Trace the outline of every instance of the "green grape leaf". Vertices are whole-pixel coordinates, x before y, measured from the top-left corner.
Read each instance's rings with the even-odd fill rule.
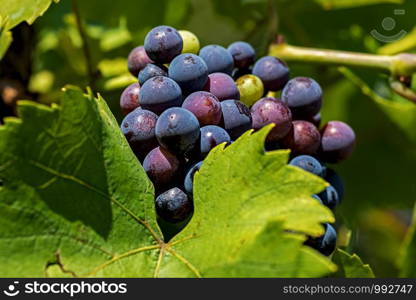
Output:
[[[116,121],[101,97],[96,98],[77,89],[67,87],[59,106],[48,107],[27,101],[19,102],[20,119],[8,118],[4,126],[0,127],[0,178],[4,184],[0,189],[0,276],[36,276],[171,277],[280,277],[316,277],[330,275],[337,267],[325,257],[303,244],[306,235],[317,236],[323,233],[322,223],[334,221],[332,213],[310,196],[327,186],[322,179],[287,164],[288,151],[264,152],[263,145],[270,126],[257,133],[248,132],[229,147],[219,146],[211,152],[195,179],[195,213],[187,227],[169,242],[164,242],[156,221],[153,202],[154,192],[151,184],[120,131]]]
[[[344,67],[339,68],[340,72],[359,88],[360,88],[362,93],[367,96],[377,104],[377,105],[396,126],[401,129],[406,136],[413,142],[416,143],[416,132],[414,129],[416,126],[416,105],[410,101],[406,102],[395,102],[384,98],[379,95],[374,91],[359,77],[350,70]]]
[[[315,0],[315,1],[326,9],[330,10],[331,9],[342,9],[371,5],[390,3],[395,4],[401,4],[405,1],[403,0]]]
[[[6,30],[5,27],[2,26],[1,17],[0,18],[0,59],[3,57],[7,50],[9,46],[12,41],[12,36],[11,32]]]
[[[58,3],[60,0],[0,0],[0,7],[2,7],[0,14],[0,16],[4,18],[8,17],[8,28],[11,28],[15,26],[24,21],[31,24],[48,9],[52,2]]]
[[[410,227],[404,242],[402,249],[402,254],[399,263],[401,267],[401,276],[404,277],[412,278],[416,277],[416,267],[415,263],[416,251],[416,204],[413,213],[413,219],[411,227]]]
[[[333,256],[333,260],[338,266],[338,270],[335,276],[345,278],[374,278],[374,274],[371,268],[368,264],[364,264],[358,255],[354,254],[351,255],[343,250],[338,248],[335,252]]]

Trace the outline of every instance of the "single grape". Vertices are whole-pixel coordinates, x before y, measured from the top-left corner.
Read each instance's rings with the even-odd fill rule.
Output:
[[[199,55],[205,62],[208,68],[208,72],[209,74],[217,72],[225,73],[231,75],[234,67],[234,61],[232,56],[224,47],[217,45],[207,45],[200,50]]]
[[[288,135],[282,140],[282,144],[286,147],[292,150],[293,155],[299,155],[303,154],[314,155],[319,148],[320,142],[320,134],[316,126],[309,122],[305,121],[292,121],[293,126]]]
[[[263,98],[256,102],[254,104],[251,108],[252,121],[252,125],[253,129],[258,130],[267,125],[273,123],[276,125],[269,133],[267,137],[267,142],[276,142],[285,137],[289,132],[292,126],[292,120],[291,113],[289,109],[285,103],[279,99],[268,97],[267,98]]]
[[[122,92],[120,99],[120,107],[123,113],[126,115],[134,110],[138,107],[140,106],[140,95],[139,97],[140,89],[140,84],[138,83],[134,83],[130,85]]]
[[[169,77],[176,81],[180,86],[184,95],[187,95],[195,91],[202,90],[208,79],[208,70],[207,66],[203,60],[198,56],[190,53],[186,53],[178,56],[173,60],[169,67]]]
[[[129,53],[128,58],[128,69],[133,76],[137,77],[140,71],[148,64],[153,62],[148,56],[143,45],[135,48]]]
[[[354,149],[356,139],[355,134],[353,130],[350,126],[343,122],[339,121],[330,121],[322,128],[321,132],[322,136],[320,152],[320,156],[323,161],[330,163],[336,163],[344,160],[348,158],[352,153]]]
[[[154,28],[146,35],[144,45],[147,54],[155,63],[161,64],[170,63],[176,56],[180,54],[183,48],[183,41],[181,36],[175,28],[168,26],[162,25]]]
[[[146,81],[142,87],[141,87],[139,96],[140,98],[141,107],[148,110],[152,111],[157,114],[161,113],[168,108],[182,105],[182,95],[181,90],[178,84],[173,80],[167,77],[161,76],[156,76]]]
[[[156,147],[148,153],[143,162],[143,167],[148,176],[153,183],[155,187],[155,189],[159,190],[165,187],[174,182],[180,171],[180,162],[177,157],[172,154],[167,150],[161,147]]]
[[[156,199],[155,203],[157,215],[165,221],[173,223],[178,223],[183,221],[191,215],[193,208],[192,200],[188,198],[188,197],[180,188],[174,187],[163,193],[159,195]]]
[[[344,184],[343,180],[341,178],[333,169],[327,168],[326,170],[326,174],[324,178],[329,184],[335,188],[338,194],[339,200],[339,202],[341,202],[344,196],[344,190],[345,192]]]
[[[218,126],[213,125],[209,125],[201,128],[201,132],[200,145],[201,156],[204,157],[208,155],[208,154],[213,148],[222,143],[227,143],[231,142],[231,139],[227,131],[222,128]]]
[[[247,69],[254,63],[256,55],[256,53],[254,49],[249,43],[241,41],[237,41],[228,46],[228,50],[232,56],[234,60],[234,66],[239,69]]]
[[[240,93],[234,80],[228,75],[224,73],[220,73],[216,72],[218,73],[213,73],[208,76],[208,80],[204,87],[204,90],[209,92],[216,96],[220,101],[229,99],[240,100]]]
[[[318,251],[324,255],[329,256],[335,249],[336,245],[337,235],[335,230],[332,225],[331,225],[327,223],[325,225],[324,223],[325,232],[321,237],[315,238],[310,238],[304,243],[307,245],[313,248]]]
[[[167,68],[165,66],[161,65],[160,66],[155,64],[148,64],[145,68],[140,71],[138,76],[139,82],[142,86],[148,79],[155,77],[156,76],[167,76],[168,72]]]
[[[139,108],[137,108],[128,114],[123,120],[121,126],[121,130],[126,138],[129,144],[133,151],[139,159],[139,160],[143,160],[146,155],[153,149],[158,145],[158,143],[155,134],[155,127],[157,119],[157,115],[150,111]]]
[[[324,205],[331,209],[333,209],[340,203],[338,194],[335,188],[331,186],[330,186],[317,195],[321,198]]]
[[[253,105],[253,104],[263,96],[264,92],[264,87],[261,79],[254,75],[245,75],[237,79],[236,83],[240,93],[240,101],[249,106]]]
[[[237,100],[226,100],[221,102],[223,128],[229,133],[230,137],[234,140],[236,139],[252,127],[252,119],[250,111],[248,107],[243,103]]]
[[[187,155],[193,150],[199,141],[200,133],[200,127],[197,118],[189,111],[183,108],[175,107],[174,108],[170,108],[163,112],[159,117],[156,124],[156,136],[159,144],[175,154],[180,155]]]
[[[317,195],[315,194],[311,196],[313,197],[312,198],[316,199],[317,200],[323,205],[322,199]]]
[[[181,107],[190,111],[195,115],[199,122],[200,126],[211,125],[209,124],[216,125],[220,123],[222,114],[221,111],[221,107],[220,103],[216,97],[213,94],[202,91],[191,93],[184,101]]]
[[[292,159],[289,163],[291,165],[296,166],[306,171],[316,175],[322,177],[324,172],[324,168],[323,167],[319,161],[313,157],[308,155],[301,155]]]
[[[199,171],[200,168],[203,162],[204,161],[200,161],[200,162],[193,164],[189,169],[186,174],[184,181],[184,186],[185,190],[188,195],[188,196],[192,197],[193,193],[193,188],[194,176],[197,171]]]
[[[182,53],[187,53],[198,54],[198,53],[200,49],[200,43],[196,35],[189,31],[185,30],[180,30],[178,31],[182,38],[183,42],[183,46]]]
[[[279,59],[275,57],[271,56],[266,56],[259,59],[255,64],[253,70],[253,74],[260,78],[262,80],[265,90],[276,91],[283,89],[283,88],[289,80],[289,69],[286,63]]]
[[[314,80],[310,78],[304,77],[297,77],[292,79],[287,83],[282,92],[282,99],[288,105],[292,112],[294,119],[307,120],[316,115],[320,111],[322,103],[322,97],[323,93],[321,88],[319,84]]]

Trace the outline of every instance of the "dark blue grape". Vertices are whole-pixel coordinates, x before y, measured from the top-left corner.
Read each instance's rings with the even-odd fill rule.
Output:
[[[248,130],[252,128],[252,119],[251,114],[249,109],[246,105],[241,102],[237,100],[226,100],[221,102],[221,106],[223,118],[222,117],[223,126],[233,140],[237,139],[241,135]]]
[[[256,55],[256,53],[254,49],[249,43],[241,41],[237,41],[228,46],[228,50],[232,56],[234,60],[234,66],[239,69],[247,69],[254,63]]]
[[[310,238],[304,243],[307,245],[315,249],[324,255],[329,256],[335,249],[336,245],[337,235],[335,230],[332,225],[328,224],[324,224],[325,230],[325,232],[323,236],[316,238]]]
[[[355,134],[353,130],[350,126],[343,122],[339,121],[331,121],[326,124],[321,130],[322,136],[320,152],[320,158],[324,161],[330,163],[337,163],[346,159],[351,155],[354,149],[356,139]]]
[[[290,131],[292,127],[292,118],[291,113],[289,109],[285,103],[279,99],[268,97],[267,98],[263,98],[258,101],[251,107],[252,123],[253,129],[258,130],[269,124],[274,123],[275,127],[270,131],[267,137],[267,142],[276,142],[280,140],[286,136]]]
[[[201,128],[201,132],[200,145],[201,156],[203,157],[207,156],[211,149],[220,144],[226,142],[224,143],[228,143],[232,140],[227,132],[227,131],[220,127],[213,125],[209,125]]]
[[[319,84],[314,80],[310,78],[304,77],[297,77],[292,79],[287,83],[282,92],[282,100],[288,105],[292,112],[294,119],[307,120],[311,118],[317,114],[320,110],[322,103],[322,99],[323,93],[321,88]]]
[[[208,76],[208,80],[204,87],[204,90],[209,92],[216,96],[220,101],[228,99],[240,100],[240,93],[234,80],[228,75],[224,73],[213,73]]]
[[[215,125],[220,123],[222,114],[221,111],[221,107],[220,103],[216,97],[212,94],[207,92],[202,91],[198,91],[191,94],[183,101],[182,107],[190,111],[195,115],[199,122],[200,126],[211,125]]]
[[[314,155],[318,151],[321,137],[319,132],[315,125],[309,122],[305,121],[292,121],[293,126],[289,133],[282,141],[282,145],[292,150],[293,155],[299,155],[303,154]]]
[[[187,219],[191,215],[193,208],[193,204],[191,199],[180,189],[175,187],[159,195],[156,199],[155,203],[157,215],[165,221],[173,223],[178,223],[183,221]]]
[[[197,91],[202,90],[208,79],[208,69],[206,64],[203,59],[198,56],[193,54],[186,53],[178,56],[173,60],[169,67],[169,77],[176,81],[180,86],[184,94],[187,95],[193,92]]]
[[[203,162],[204,161],[199,161],[201,162],[196,163],[190,167],[186,174],[184,182],[184,186],[185,190],[188,195],[188,196],[192,197],[193,193],[193,188],[194,176],[197,171],[199,171],[200,168]]]
[[[278,91],[282,89],[286,84],[289,80],[289,69],[285,62],[275,57],[271,56],[263,57],[256,62],[253,69],[253,74],[257,76],[262,80],[265,90],[274,91]]]
[[[123,113],[126,115],[131,112],[135,109],[140,106],[140,95],[139,97],[140,89],[140,84],[138,83],[134,83],[130,85],[122,92],[120,99],[120,107]]]
[[[335,188],[331,186],[329,186],[322,192],[317,195],[322,199],[322,203],[326,206],[331,209],[333,209],[340,203],[338,194]]]
[[[148,56],[156,63],[161,64],[169,63],[177,56],[181,53],[183,46],[183,42],[182,38],[176,29],[172,27],[163,25],[154,28],[147,34],[145,38],[144,47]]]
[[[174,108],[169,108],[160,115],[156,124],[156,136],[159,144],[173,153],[179,155],[186,155],[192,152],[199,141],[200,133],[200,127],[197,118],[189,111],[185,109],[176,107]]]
[[[167,76],[168,72],[167,68],[166,67],[162,65],[148,64],[145,68],[140,71],[138,76],[139,82],[142,86],[148,79],[155,77],[156,76]]]
[[[121,129],[133,151],[140,160],[144,159],[147,154],[158,145],[157,140],[155,134],[155,127],[157,120],[157,115],[150,111],[144,110],[140,108],[136,108],[136,109],[128,114],[123,120],[121,125]]]
[[[208,68],[209,74],[217,72],[225,73],[231,75],[234,67],[234,61],[232,55],[224,47],[217,45],[207,45],[201,49],[199,55],[205,62]]]
[[[156,148],[149,152],[145,158],[143,162],[143,167],[148,176],[153,183],[156,190],[160,190],[174,182],[180,171],[180,162],[177,157],[172,154],[167,150],[160,147],[156,147]]]
[[[341,178],[333,169],[327,168],[326,170],[326,174],[324,178],[329,184],[335,188],[338,194],[339,200],[341,203],[344,196],[344,190],[345,192],[344,184],[343,180]]]
[[[138,47],[134,48],[130,53],[128,57],[128,69],[133,76],[137,77],[140,71],[148,64],[153,62],[148,56],[143,45]]]
[[[156,76],[146,81],[140,90],[140,99],[141,107],[148,110],[152,111],[157,114],[161,113],[168,108],[182,105],[182,95],[181,90],[178,84],[170,78],[162,76]]]
[[[312,198],[313,198],[317,200],[322,204],[323,204],[322,200],[318,195],[314,194],[313,196],[312,194]]]
[[[306,171],[316,175],[322,177],[324,172],[324,168],[323,167],[319,161],[313,157],[308,155],[301,155],[292,159],[289,164],[295,166],[296,166]]]

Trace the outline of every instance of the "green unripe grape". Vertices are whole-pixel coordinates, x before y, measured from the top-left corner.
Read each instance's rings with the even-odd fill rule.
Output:
[[[185,30],[179,30],[179,33],[183,40],[183,46],[182,53],[189,53],[198,54],[198,53],[200,49],[200,44],[198,39],[196,35],[189,31]]]
[[[248,106],[252,105],[263,96],[264,92],[264,87],[262,82],[260,78],[254,75],[248,74],[250,75],[245,75],[237,79],[236,83],[240,93],[240,101],[241,101]]]

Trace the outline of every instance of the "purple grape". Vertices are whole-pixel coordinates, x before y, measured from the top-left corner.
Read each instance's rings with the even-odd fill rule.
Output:
[[[240,93],[234,80],[228,75],[224,73],[220,73],[216,72],[218,73],[213,73],[208,76],[208,80],[205,85],[204,90],[209,92],[213,94],[221,101],[228,99],[240,100]]]
[[[288,135],[282,140],[282,144],[286,147],[292,150],[293,155],[299,155],[303,154],[312,155],[316,154],[320,144],[320,134],[316,126],[309,122],[305,121],[292,121],[293,126]]]
[[[183,108],[175,107],[173,108],[169,108],[160,115],[156,124],[156,136],[160,145],[177,155],[186,155],[192,152],[199,141],[200,133],[200,127],[197,118],[189,111]]]
[[[318,195],[321,199],[323,204],[328,207],[328,208],[333,209],[340,203],[339,198],[339,196],[335,188],[331,186],[330,186],[325,189],[325,190],[318,194]]]
[[[233,140],[237,139],[241,135],[252,127],[252,119],[251,114],[249,109],[246,105],[241,102],[237,100],[226,100],[221,102],[222,118],[223,126]]]
[[[206,83],[208,79],[208,69],[203,59],[196,55],[187,53],[178,56],[173,60],[169,67],[169,77],[176,81],[180,86],[184,94],[187,95],[191,93],[202,89]]]
[[[205,62],[208,68],[208,72],[209,74],[217,72],[225,73],[231,75],[234,67],[234,61],[232,55],[224,47],[217,45],[207,45],[200,50],[199,55]]]
[[[148,64],[153,62],[148,56],[143,45],[138,47],[134,48],[130,53],[128,57],[128,69],[133,76],[137,77],[140,71]]]
[[[350,126],[343,122],[339,121],[330,121],[323,127],[321,131],[322,135],[321,147],[320,152],[320,156],[325,162],[332,163],[336,163],[344,160],[348,158],[352,153],[354,149],[356,139],[355,134],[353,130]]]
[[[190,111],[195,115],[199,122],[200,126],[211,125],[209,124],[216,125],[220,123],[222,114],[221,111],[221,107],[220,103],[216,97],[213,94],[202,91],[191,93],[184,101],[181,107]]]
[[[254,104],[251,109],[252,121],[252,125],[253,129],[258,130],[267,125],[273,123],[276,125],[270,132],[267,137],[267,142],[274,142],[278,141],[286,136],[289,132],[292,126],[292,120],[291,113],[289,109],[285,103],[279,99],[274,98],[270,97],[266,97],[261,99]]]
[[[184,186],[185,190],[188,195],[188,196],[192,197],[193,193],[193,188],[194,176],[197,171],[199,171],[200,168],[203,162],[204,161],[200,161],[200,162],[193,164],[189,169],[186,174],[184,181]]]
[[[169,63],[177,56],[181,53],[183,46],[183,42],[182,38],[176,29],[172,27],[163,25],[154,28],[146,35],[144,45],[147,55],[155,62],[161,64]]]
[[[246,42],[239,41],[232,43],[228,48],[228,50],[232,56],[234,60],[234,66],[239,69],[247,69],[254,63],[256,55],[254,48],[248,43]]]
[[[282,89],[286,84],[289,80],[289,69],[285,62],[275,57],[271,56],[263,57],[256,62],[253,69],[253,74],[259,77],[262,81],[264,85],[265,90],[274,91],[278,91]]]
[[[168,72],[167,68],[165,66],[161,65],[160,66],[155,64],[148,64],[145,68],[140,71],[138,76],[139,82],[142,86],[148,79],[155,77],[156,76],[167,76]]]
[[[172,154],[165,149],[161,147],[156,147],[148,153],[143,162],[143,167],[148,176],[153,183],[156,189],[160,189],[174,182],[180,170],[180,162],[177,157]]]
[[[144,110],[140,108],[136,108],[136,109],[128,114],[123,120],[121,125],[121,129],[127,140],[130,146],[138,158],[141,160],[154,148],[158,145],[158,143],[155,134],[155,127],[157,119],[157,115],[150,111]]]
[[[181,90],[178,84],[170,78],[162,76],[156,76],[146,81],[140,90],[140,99],[141,107],[148,110],[152,111],[157,114],[161,113],[168,108],[182,105],[182,95]]]
[[[282,92],[282,100],[288,105],[292,112],[294,119],[301,120],[307,120],[311,118],[317,114],[320,110],[322,103],[322,99],[323,93],[321,88],[319,84],[314,80],[310,78],[304,77],[297,77],[292,79],[287,83]]]
[[[192,201],[183,191],[176,187],[175,187],[159,195],[156,199],[155,203],[157,215],[165,221],[172,223],[178,223],[183,221],[187,219],[191,214],[193,210],[193,205]]]
[[[227,131],[222,128],[218,126],[213,125],[209,125],[201,128],[201,132],[200,145],[201,156],[204,157],[208,155],[208,154],[213,148],[222,143],[227,143],[231,142],[231,139]]]
[[[139,97],[140,89],[140,84],[138,83],[134,83],[130,85],[122,92],[120,99],[120,107],[125,116],[126,115],[134,110],[138,107],[140,107],[140,95]]]

